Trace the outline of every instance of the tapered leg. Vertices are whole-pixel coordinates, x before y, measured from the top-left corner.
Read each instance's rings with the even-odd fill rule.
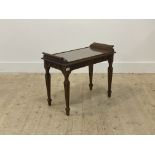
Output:
[[[47,66],[46,62],[44,62],[45,72],[46,70],[45,77],[46,85],[47,91],[47,95],[48,99],[47,97],[48,105],[51,106],[51,100],[52,102],[51,97],[51,77],[49,72],[50,68],[51,67]]]
[[[113,61],[113,54],[108,60],[109,65],[108,70],[108,97],[111,97],[111,93],[112,93],[111,89],[112,81],[113,69],[112,65]]]
[[[90,81],[89,86],[90,90],[92,90],[93,85],[92,81],[93,77],[93,64],[92,64],[90,65],[89,66],[89,83]]]
[[[69,100],[70,98],[70,83],[69,78],[70,72],[67,72],[67,71],[63,73],[64,75],[64,80],[65,78],[64,83],[64,88],[65,94],[66,106],[65,111],[66,109],[66,115],[69,116],[70,114]]]

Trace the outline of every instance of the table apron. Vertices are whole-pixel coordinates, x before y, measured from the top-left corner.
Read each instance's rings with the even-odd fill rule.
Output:
[[[71,71],[77,69],[88,66],[92,64],[100,63],[101,62],[109,60],[108,59],[108,55],[107,57],[103,57],[90,60],[85,61],[81,63],[71,64],[67,66],[69,67]]]
[[[71,63],[73,62],[70,63],[65,65],[65,64],[58,63],[53,61],[47,60],[49,59],[44,59],[45,62],[48,63],[49,66],[62,71],[66,69],[67,67],[68,69],[69,67],[70,71],[84,67],[88,66],[92,64],[100,63],[101,62],[106,61],[112,56],[110,55],[108,56],[107,56],[96,58],[89,60],[91,59],[83,61],[80,60],[74,63],[75,62]]]

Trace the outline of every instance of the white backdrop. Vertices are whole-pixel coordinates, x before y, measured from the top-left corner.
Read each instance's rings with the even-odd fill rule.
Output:
[[[44,72],[41,56],[43,51],[52,53],[64,51],[87,46],[93,42],[97,42],[110,44],[114,44],[115,46],[116,53],[114,61],[114,71],[122,73],[127,72],[155,72],[155,20],[104,20],[106,19],[98,20],[44,20],[16,20],[12,19],[8,20],[2,20],[1,18],[0,23],[0,72]],[[101,63],[95,66],[94,72],[106,72],[107,68],[107,64]],[[83,68],[76,71],[77,72],[87,72],[87,68]],[[57,71],[53,69],[52,71]]]

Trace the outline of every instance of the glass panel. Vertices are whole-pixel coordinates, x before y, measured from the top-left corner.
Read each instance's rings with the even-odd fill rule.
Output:
[[[56,56],[61,57],[65,59],[69,62],[85,58],[94,56],[103,54],[103,53],[96,51],[93,50],[89,48],[82,48],[84,49],[79,49],[75,50],[62,53],[53,54]]]

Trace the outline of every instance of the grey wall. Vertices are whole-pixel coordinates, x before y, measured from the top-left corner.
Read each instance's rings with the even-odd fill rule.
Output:
[[[41,57],[41,52],[45,51],[46,52],[54,53],[81,47],[84,47],[95,41],[96,42],[106,43],[115,45],[115,49],[117,53],[115,57],[116,67],[116,72],[154,72],[155,64],[155,20],[15,20],[0,20],[0,71],[3,72],[10,72],[8,71],[18,72],[22,71],[27,72],[39,72],[43,71]],[[103,72],[103,65],[99,64],[96,70],[98,72]],[[78,72],[84,72],[87,70],[78,70]]]

